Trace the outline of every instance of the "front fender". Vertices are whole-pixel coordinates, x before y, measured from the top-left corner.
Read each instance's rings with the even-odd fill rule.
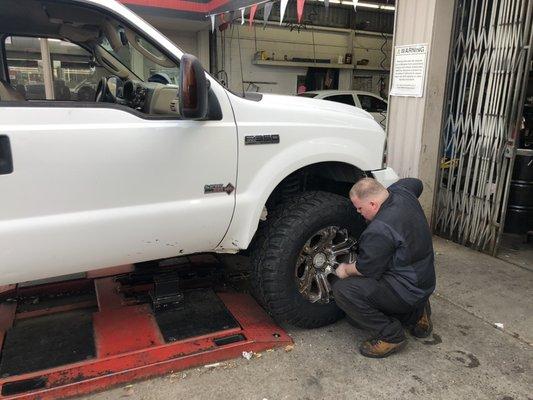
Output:
[[[363,170],[376,169],[376,160],[372,160],[372,157],[364,156],[369,150],[361,145],[356,145],[352,142],[339,140],[335,144],[328,140],[315,139],[303,143],[295,144],[284,149],[260,167],[253,178],[246,183],[241,183],[241,176],[237,188],[236,207],[230,228],[216,251],[234,251],[247,248],[256,232],[261,215],[268,198],[280,182],[295,171],[307,166],[323,162],[340,162],[348,164]],[[302,154],[307,154],[303,158]]]
[[[382,129],[368,113],[356,108],[332,102],[290,96],[264,95],[254,102],[227,93],[233,108],[238,132],[238,176],[236,188],[236,205],[234,214],[228,231],[216,250],[223,252],[230,252],[247,248],[256,231],[263,208],[270,195],[279,183],[290,174],[304,167],[321,162],[340,162],[352,165],[362,170],[381,169],[385,138],[385,134]],[[279,143],[247,144],[245,140],[246,136],[262,136],[265,135],[279,135]]]

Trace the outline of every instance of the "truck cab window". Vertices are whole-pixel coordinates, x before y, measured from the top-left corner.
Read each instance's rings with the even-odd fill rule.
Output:
[[[179,118],[179,66],[156,47],[132,30],[122,27],[117,21],[103,20],[90,13],[94,20],[90,20],[88,14],[79,27],[66,29],[63,37],[43,37],[41,31],[28,32],[27,36],[9,35],[4,39],[8,77],[7,82],[0,82],[4,89],[3,101],[29,101],[96,102],[101,106],[110,103],[125,107],[150,116],[167,116]],[[55,9],[51,12],[61,12]]]
[[[90,53],[78,45],[62,40],[31,37],[12,36],[5,39],[7,63],[10,85],[28,100],[88,101],[94,101],[97,85],[101,77],[106,74],[106,70],[94,64]],[[42,50],[42,41],[47,41],[49,52],[52,77],[48,99],[46,95],[46,83]]]
[[[121,63],[142,80],[146,82],[153,81],[153,77],[165,77],[168,84],[172,84],[177,85],[179,80],[179,68],[158,50],[148,42],[136,35],[130,33],[130,37],[134,35],[132,39],[135,40],[135,47],[129,40],[118,49],[114,49],[110,43],[106,38],[102,38],[101,47],[118,59]],[[121,37],[124,37],[124,33],[121,33]],[[158,61],[165,65],[158,64]]]

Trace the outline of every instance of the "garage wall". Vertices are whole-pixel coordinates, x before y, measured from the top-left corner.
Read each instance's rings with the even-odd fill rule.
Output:
[[[173,42],[184,52],[195,55],[207,71],[209,68],[209,30],[191,31],[172,31],[165,29],[158,29]]]
[[[388,164],[393,167],[400,177],[418,177],[423,181],[424,191],[420,199],[423,208],[427,216],[431,217],[435,195],[437,167],[439,163],[439,145],[444,103],[444,95],[446,84],[446,76],[453,20],[454,0],[398,0],[396,5],[395,46],[423,43],[429,44],[429,50],[425,82],[426,86],[423,97],[390,97],[389,103],[387,131],[388,135]],[[413,20],[421,23],[413,24]]]
[[[297,75],[306,75],[307,67],[301,67],[252,65],[252,61],[256,52],[262,50],[275,60],[282,61],[286,55],[289,60],[295,57],[304,58],[328,59],[336,63],[339,56],[343,56],[347,53],[352,53],[354,62],[361,59],[369,60],[365,68],[364,75],[376,76],[376,71],[367,71],[368,68],[389,68],[392,38],[379,35],[361,34],[351,30],[326,28],[322,30],[291,31],[287,28],[269,24],[264,30],[261,23],[251,28],[247,25],[233,25],[223,32],[218,32],[218,48],[219,70],[223,70],[227,73],[230,90],[242,91],[242,81],[266,82],[257,84],[259,91],[267,93],[296,94]],[[339,77],[339,89],[351,89],[353,85],[353,70],[345,70],[341,69]],[[244,90],[251,89],[246,82]],[[378,92],[376,84],[374,92]]]
[[[172,31],[168,30],[160,29],[162,33],[179,47],[184,52],[196,55],[198,54],[197,37],[196,32],[184,31]]]

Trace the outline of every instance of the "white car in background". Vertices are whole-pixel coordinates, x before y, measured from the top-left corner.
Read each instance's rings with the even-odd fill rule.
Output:
[[[387,101],[375,94],[370,92],[351,90],[344,91],[336,90],[320,90],[318,91],[310,91],[299,94],[298,96],[326,100],[346,104],[360,108],[370,113],[377,122],[385,129],[387,120]]]

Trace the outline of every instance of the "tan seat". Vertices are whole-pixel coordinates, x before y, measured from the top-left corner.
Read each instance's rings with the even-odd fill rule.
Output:
[[[25,101],[25,99],[23,95],[14,89],[8,84],[6,82],[0,81],[0,101]]]

